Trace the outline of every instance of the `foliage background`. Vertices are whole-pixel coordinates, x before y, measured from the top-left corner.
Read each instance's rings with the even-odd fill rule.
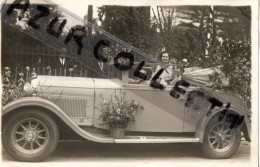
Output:
[[[170,53],[170,57],[178,62],[185,58],[188,60],[190,67],[196,67],[207,68],[211,67],[222,66],[221,70],[229,80],[229,86],[225,88],[218,84],[214,85],[214,89],[225,89],[225,91],[230,91],[236,94],[242,98],[245,107],[251,108],[251,91],[250,87],[251,81],[251,10],[249,6],[238,7],[222,6],[188,6],[166,7],[159,7],[154,8],[148,7],[102,6],[98,8],[98,18],[88,18],[88,20],[115,36],[134,46],[144,52],[155,58],[164,50]]]

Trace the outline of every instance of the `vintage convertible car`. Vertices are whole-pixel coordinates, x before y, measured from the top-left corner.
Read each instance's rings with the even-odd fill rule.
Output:
[[[183,82],[177,82],[166,85],[164,90],[156,89],[146,82],[132,78],[133,71],[117,71],[112,74],[120,77],[90,78],[52,76],[39,76],[30,83],[36,90],[31,92],[29,87],[25,87],[28,97],[21,98],[5,105],[2,110],[2,137],[3,145],[7,153],[15,159],[22,161],[38,161],[42,160],[54,151],[59,139],[71,139],[73,132],[85,140],[103,143],[162,143],[195,142],[201,143],[206,155],[212,158],[227,158],[234,154],[239,146],[242,132],[246,140],[250,140],[251,127],[250,122],[250,111],[221,95],[189,81],[189,86]],[[147,63],[158,63],[151,57],[132,46],[79,17],[58,5],[46,0],[32,1],[31,5],[29,1],[6,0],[1,10],[4,23],[54,49],[58,53],[72,59],[79,64],[101,75],[106,65],[111,63],[120,67],[121,58],[128,58],[129,65]],[[117,139],[108,136],[108,127],[102,125],[100,118],[101,111],[95,107],[104,101],[99,94],[108,99],[115,91],[121,91],[127,100],[135,100],[144,107],[144,111],[138,116],[133,124],[127,126],[125,138]],[[81,31],[81,36],[73,34],[77,31]],[[59,24],[56,20],[64,20]],[[128,68],[126,65],[120,70]],[[59,19],[57,14],[52,11],[59,13]],[[111,56],[113,61],[108,60]]]
[[[208,92],[200,87],[191,84],[189,87],[179,86],[186,90],[186,94],[180,94],[179,98],[174,98],[168,94],[172,89],[173,85],[167,85],[164,90],[156,89],[147,84],[137,83],[129,83],[128,74],[119,79],[86,78],[74,77],[48,76],[38,76],[32,83],[35,90],[32,96],[19,99],[4,106],[2,114],[3,126],[2,134],[4,147],[9,155],[17,160],[24,161],[38,161],[42,160],[52,153],[55,149],[59,139],[73,136],[67,132],[72,131],[83,139],[101,143],[165,143],[194,142],[201,143],[203,149],[206,155],[211,158],[227,158],[234,154],[240,145],[241,133],[250,142],[251,125],[250,114],[248,110],[235,103],[228,101],[229,107],[225,109],[225,105],[215,108],[209,112],[212,105],[207,99],[200,96],[194,97],[192,105],[187,106],[186,104],[190,92],[199,91],[204,92],[205,96]],[[137,117],[135,123],[127,126],[125,139],[116,139],[108,136],[108,127],[101,124],[102,121],[99,117],[101,113],[95,106],[103,102],[103,98],[109,98],[116,91],[122,91],[127,100],[133,99],[143,105],[144,109],[141,115]],[[229,114],[236,114],[235,118],[244,117],[243,121],[238,124],[236,119],[231,120],[226,116]],[[226,99],[222,95],[209,93],[213,97],[227,103]],[[222,120],[220,118],[224,111],[227,111]],[[27,87],[25,92],[30,92]]]

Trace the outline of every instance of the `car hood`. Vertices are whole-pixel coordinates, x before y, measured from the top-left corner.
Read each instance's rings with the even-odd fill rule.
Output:
[[[94,82],[93,80],[89,78],[77,77],[72,77],[54,76],[37,76],[37,79],[32,81],[32,84],[37,84],[37,86],[48,87],[62,87],[79,88],[93,88],[94,86]]]
[[[45,76],[41,75],[37,77],[37,79],[32,81],[32,84],[36,85],[34,86],[49,87],[61,87],[80,88],[111,88],[111,89],[115,88],[119,88],[121,87],[121,83],[120,80],[116,79],[106,79],[90,78],[78,77],[74,77],[54,76]]]

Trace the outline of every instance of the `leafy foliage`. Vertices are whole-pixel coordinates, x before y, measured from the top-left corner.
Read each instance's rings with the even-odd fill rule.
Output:
[[[250,87],[251,83],[251,46],[250,42],[246,39],[242,40],[244,41],[231,41],[227,40],[223,42],[223,44],[219,47],[217,55],[217,59],[223,64],[223,68],[222,70],[229,79],[230,83],[228,88],[233,92],[238,94],[243,97],[243,102],[246,107],[250,108],[251,106],[251,91]]]
[[[3,81],[2,104],[3,106],[16,99],[24,97],[25,94],[23,90],[23,87],[25,83],[23,79],[23,73],[19,73],[20,78],[16,84],[15,79],[11,76],[11,72],[7,66],[5,69],[5,73]]]
[[[155,56],[155,53],[159,53],[162,46],[162,41],[158,38],[158,34],[156,30],[156,26],[150,24],[150,7],[134,7],[112,6],[104,6],[100,7],[98,13],[99,19],[102,23],[101,28],[115,36],[120,39],[130,44],[144,52],[151,55],[151,56]]]

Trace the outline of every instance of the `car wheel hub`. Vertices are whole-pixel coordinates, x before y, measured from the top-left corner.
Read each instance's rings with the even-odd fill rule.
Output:
[[[28,142],[32,141],[35,141],[36,137],[36,132],[32,130],[28,130],[25,134],[25,137],[26,141],[30,141]]]
[[[208,139],[210,146],[212,149],[218,152],[224,152],[228,150],[233,144],[235,139],[234,135],[234,131],[231,129],[229,124],[224,122],[219,122],[212,127],[209,132]]]
[[[21,152],[27,154],[33,154],[37,153],[46,147],[46,146],[49,141],[49,133],[48,129],[42,121],[33,118],[29,118],[21,121],[17,123],[14,127],[12,131],[12,142],[15,148]]]

